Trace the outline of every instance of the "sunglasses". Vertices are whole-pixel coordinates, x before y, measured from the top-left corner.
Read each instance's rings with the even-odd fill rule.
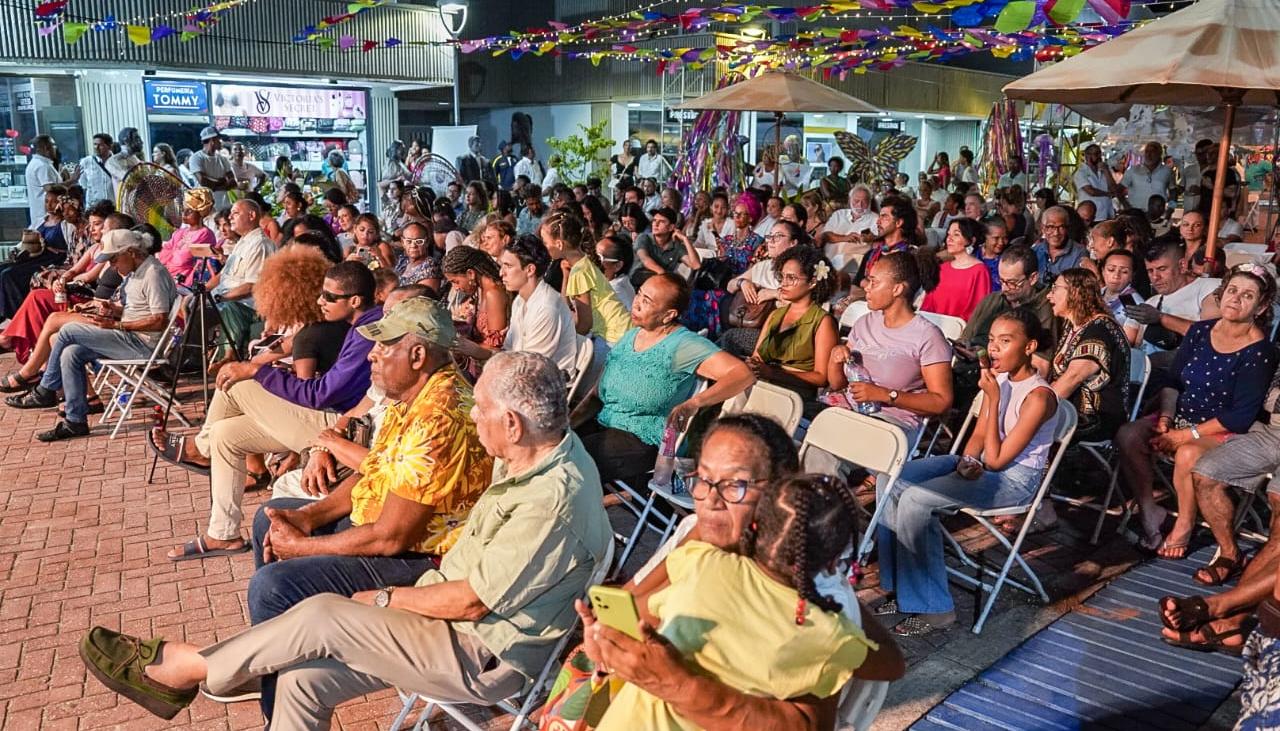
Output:
[[[321,296],[326,302],[335,303],[344,299],[348,299],[358,295],[350,294],[343,294],[333,293],[322,289]]]
[[[401,243],[405,245],[425,246],[428,240],[426,237],[405,237],[400,239]]]

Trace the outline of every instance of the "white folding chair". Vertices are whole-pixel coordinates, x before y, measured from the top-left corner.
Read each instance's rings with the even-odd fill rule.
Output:
[[[936,512],[948,515],[961,513],[972,517],[1008,551],[1008,555],[997,571],[969,555],[949,531],[942,529],[944,537],[964,566],[980,572],[983,577],[994,577],[994,582],[989,582],[984,578],[976,578],[959,569],[948,567],[948,571],[953,578],[974,587],[981,587],[988,595],[972,631],[979,635],[1002,587],[1007,584],[1038,597],[1046,603],[1050,600],[1038,577],[1018,552],[1030,528],[1034,516],[1046,494],[1077,424],[1077,414],[1070,402],[1058,401],[1052,457],[1030,502],[1023,505],[988,509],[964,507]],[[1012,542],[991,522],[990,518],[1025,515],[1022,525]],[[961,438],[976,419],[983,400],[983,394],[979,392],[958,434]],[[1009,572],[1016,561],[1029,578],[1030,586],[1009,577]],[[958,437],[951,453],[957,453],[962,440]]]
[[[101,368],[94,384],[104,404],[104,410],[99,423],[104,424],[115,412],[119,414],[109,438],[114,439],[124,422],[131,416],[134,403],[140,394],[158,405],[165,403],[169,397],[168,386],[157,383],[151,377],[151,371],[158,366],[167,362],[170,353],[184,335],[181,317],[183,310],[183,298],[177,297],[171,307],[167,323],[150,355],[145,358],[121,359],[101,359],[97,362]],[[174,414],[184,426],[191,426],[190,422],[176,409]],[[114,387],[109,386],[112,377],[119,378]],[[108,387],[112,389],[109,395],[104,392]]]
[[[527,720],[529,714],[540,700],[543,689],[547,686],[562,663],[562,656],[575,632],[579,619],[574,611],[571,625],[556,643],[541,671],[531,686],[520,694],[493,705],[515,716],[509,728],[513,731],[518,731],[526,726],[537,727]],[[437,707],[457,723],[469,731],[486,731],[458,709],[461,704],[441,702],[418,693],[397,689],[403,703],[402,709],[389,728],[399,731],[420,698],[427,703],[412,728],[416,731],[427,730],[432,711]],[[602,561],[597,565],[583,590],[591,586],[603,583],[611,567],[614,550],[613,541],[608,541]]]
[[[1111,453],[1115,452],[1112,439],[1087,442],[1080,442],[1076,445],[1101,466],[1109,474],[1108,489],[1100,503],[1088,498],[1077,498],[1050,493],[1051,500],[1098,511],[1099,515],[1091,537],[1091,544],[1097,545],[1106,516],[1114,514],[1121,516],[1121,532],[1133,515],[1125,504],[1112,510],[1111,504],[1118,488],[1119,468],[1111,464]],[[1151,372],[1150,357],[1140,349],[1134,347],[1130,354],[1129,380],[1134,394],[1129,415],[1132,422],[1138,418]]]
[[[803,402],[798,393],[792,390],[763,381],[757,381],[750,389],[724,403],[721,410],[722,415],[753,413],[769,417],[778,422],[789,435],[794,435],[803,415]]]
[[[840,317],[839,324],[839,328],[851,327],[859,319],[870,312],[869,308],[865,300],[856,300],[848,305]]]
[[[568,403],[571,410],[576,405],[583,395],[589,391],[595,384],[586,382],[586,378],[590,370],[594,354],[594,342],[591,337],[577,334],[577,352],[573,374],[568,387]]]
[[[959,340],[967,324],[965,320],[958,317],[929,312],[923,310],[916,313],[938,326],[949,340]]]
[[[799,452],[800,465],[805,465],[809,452],[816,449],[881,475],[883,479],[877,481],[876,505],[864,533],[855,559],[861,564],[873,546],[876,526],[886,503],[887,496],[893,488],[910,453],[910,448],[905,432],[899,427],[888,422],[845,409],[829,408],[819,413],[810,424]]]

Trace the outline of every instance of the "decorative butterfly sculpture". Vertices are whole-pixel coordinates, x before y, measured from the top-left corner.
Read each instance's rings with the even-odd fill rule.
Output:
[[[917,138],[909,135],[889,135],[880,140],[873,149],[859,136],[845,131],[836,131],[835,137],[840,148],[845,154],[849,162],[849,175],[864,181],[881,180],[895,172],[899,163],[913,150],[917,142]]]

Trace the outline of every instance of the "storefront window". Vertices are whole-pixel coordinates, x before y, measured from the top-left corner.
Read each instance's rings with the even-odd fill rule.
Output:
[[[73,166],[85,153],[80,110],[77,100],[74,77],[24,77],[0,76],[0,173],[0,242],[13,242],[20,239],[22,230],[31,223],[25,183],[25,170],[30,160],[32,139],[41,134],[51,135],[57,143],[59,159],[55,161],[68,176],[73,172]]]

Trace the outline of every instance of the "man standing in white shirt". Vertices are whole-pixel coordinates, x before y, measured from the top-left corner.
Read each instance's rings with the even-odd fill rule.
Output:
[[[188,167],[200,186],[209,188],[213,192],[215,210],[226,207],[228,200],[227,191],[236,189],[236,181],[230,160],[220,154],[222,143],[220,134],[214,126],[207,126],[200,131],[202,148],[192,154],[188,162]]]
[[[1145,211],[1152,196],[1159,195],[1167,200],[1173,172],[1161,163],[1162,157],[1162,146],[1156,142],[1150,142],[1144,146],[1142,163],[1127,169],[1120,183],[1121,188],[1120,199],[1129,207],[1137,208]]]
[[[91,207],[100,200],[108,200],[114,203],[115,199],[112,175],[106,167],[106,162],[112,156],[113,138],[108,133],[96,133],[92,139],[93,153],[82,158],[79,163],[80,171],[79,182],[85,190],[86,207]]]
[[[31,223],[29,227],[33,230],[43,223],[47,212],[45,206],[45,188],[49,185],[62,183],[63,179],[54,162],[57,155],[56,144],[50,135],[37,135],[32,141],[33,152],[25,170],[26,191]]]
[[[1091,144],[1084,150],[1084,164],[1080,165],[1073,178],[1077,193],[1077,202],[1090,201],[1095,205],[1095,221],[1109,220],[1114,214],[1112,199],[1115,193],[1114,181],[1107,166],[1102,162],[1102,151],[1098,144]]]
[[[232,146],[231,166],[239,189],[243,191],[257,190],[267,179],[266,174],[256,165],[247,159],[247,151],[243,143],[236,142]]]
[[[532,184],[541,187],[544,176],[544,169],[541,162],[536,159],[536,152],[532,145],[522,146],[522,157],[515,167],[515,173],[516,177],[523,176]]]
[[[1009,164],[1009,170],[998,178],[997,185],[997,189],[1001,190],[1009,188],[1016,184],[1019,185],[1026,193],[1028,182],[1027,177],[1020,157],[1014,157]]]
[[[1210,167],[1209,151],[1213,144],[1212,140],[1206,138],[1198,141],[1195,145],[1193,153],[1193,160],[1183,167],[1183,179],[1185,187],[1185,192],[1183,198],[1183,212],[1198,210],[1202,192],[1200,183],[1203,176],[1203,171]]]
[[[670,163],[660,153],[659,146],[656,140],[651,139],[646,142],[644,155],[640,157],[637,163],[637,176],[641,178],[652,178],[665,183],[671,175],[672,169]]]

